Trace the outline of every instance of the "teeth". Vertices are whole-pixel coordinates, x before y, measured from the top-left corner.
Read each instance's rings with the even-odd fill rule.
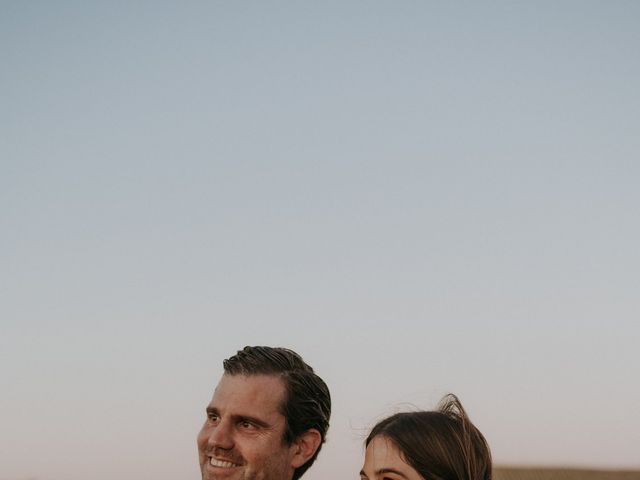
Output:
[[[231,462],[219,460],[215,459],[216,458],[211,458],[210,461],[210,465],[216,467],[229,468],[237,466],[237,465]]]

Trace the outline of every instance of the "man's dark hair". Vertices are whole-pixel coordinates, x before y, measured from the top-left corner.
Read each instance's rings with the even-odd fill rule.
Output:
[[[443,480],[457,479],[462,480],[492,480],[492,463],[490,450],[485,438],[469,419],[458,398],[451,393],[444,397],[436,411],[422,411],[398,413],[383,420],[374,426],[365,443],[367,446],[377,435],[385,438],[393,443],[400,451],[402,458],[418,472],[424,479]]]
[[[331,407],[331,402],[329,390],[326,384],[296,352],[285,348],[260,346],[247,346],[236,354],[223,362],[225,374],[232,375],[256,375],[261,374],[276,375],[283,379],[285,390],[285,398],[280,410],[286,420],[286,428],[284,436],[284,441],[289,444],[309,429],[316,429],[321,435],[321,443],[315,453],[306,463],[295,470],[293,480],[299,479],[303,474],[314,462],[326,438],[329,422]]]

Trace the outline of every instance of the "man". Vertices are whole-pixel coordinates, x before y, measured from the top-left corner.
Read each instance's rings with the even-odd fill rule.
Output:
[[[223,362],[224,373],[216,388],[211,401],[206,409],[207,418],[197,438],[202,480],[298,480],[314,462],[326,437],[331,409],[330,393],[325,383],[297,353],[286,348],[256,347],[247,347]]]

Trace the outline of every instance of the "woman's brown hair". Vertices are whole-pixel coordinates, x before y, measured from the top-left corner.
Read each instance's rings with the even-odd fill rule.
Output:
[[[422,411],[398,413],[383,420],[374,426],[365,443],[366,447],[378,434],[393,442],[398,448],[404,460],[410,465],[426,480],[492,480],[492,463],[490,449],[483,435],[470,421],[459,399],[454,394],[448,394],[441,401],[436,411]]]

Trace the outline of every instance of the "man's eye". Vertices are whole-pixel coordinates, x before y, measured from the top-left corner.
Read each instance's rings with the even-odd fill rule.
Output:
[[[208,413],[207,416],[210,421],[217,421],[219,417],[218,416],[217,414],[213,413]]]
[[[240,421],[240,426],[245,429],[253,428],[254,425],[249,421],[244,420],[246,421]]]

